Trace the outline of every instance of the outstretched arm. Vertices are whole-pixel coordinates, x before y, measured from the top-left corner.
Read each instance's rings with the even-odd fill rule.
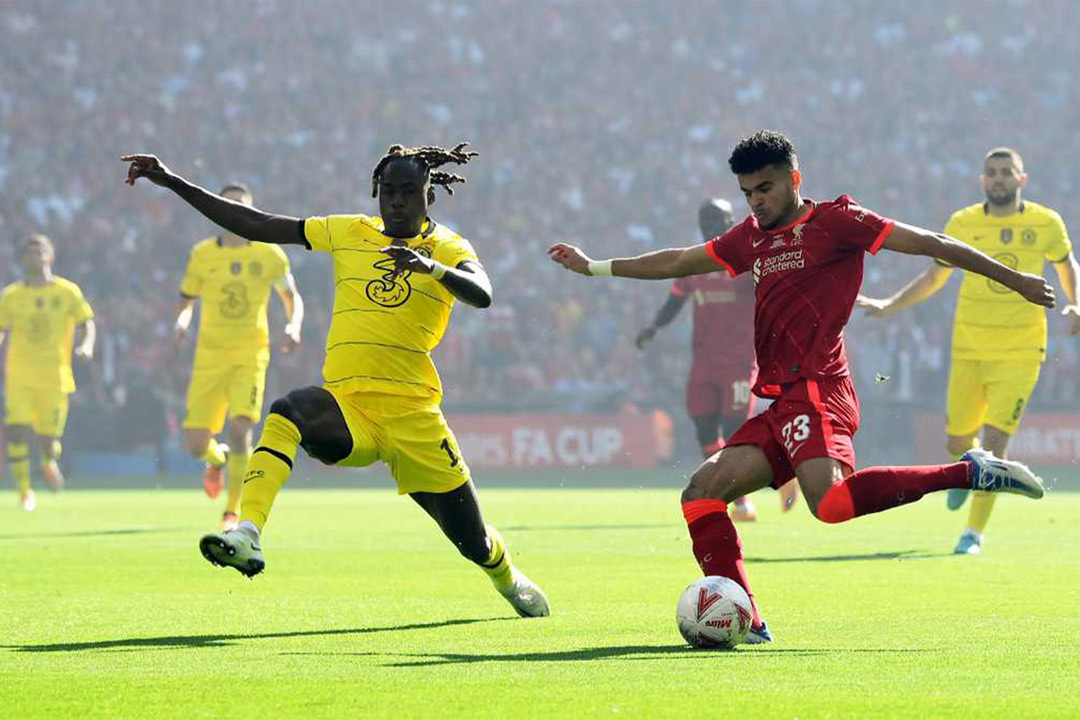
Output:
[[[381,249],[395,260],[395,269],[397,273],[411,272],[430,275],[439,282],[455,297],[471,306],[483,309],[491,306],[493,293],[490,280],[481,264],[473,261],[465,261],[452,268],[431,258],[426,257],[405,246],[391,245]]]
[[[934,263],[904,287],[888,298],[882,299],[876,299],[860,295],[856,298],[858,305],[866,310],[869,316],[883,318],[888,317],[900,310],[916,305],[932,296],[945,286],[952,272],[952,268]]]
[[[548,253],[551,260],[574,272],[585,275],[609,275],[639,279],[669,279],[718,271],[719,266],[709,254],[705,244],[682,248],[675,248],[656,251],[633,257],[594,262],[577,247],[562,243],[549,246]]]
[[[962,242],[943,234],[898,222],[884,241],[883,247],[898,252],[935,258],[949,265],[987,277],[1015,291],[1031,303],[1051,308],[1056,303],[1053,288],[1040,276],[1016,271]]]
[[[639,350],[647,343],[652,340],[658,329],[671,323],[678,314],[687,301],[687,295],[678,295],[673,293],[669,294],[667,299],[658,311],[652,323],[640,331],[634,341]]]
[[[211,221],[223,228],[249,240],[274,244],[292,244],[307,245],[303,230],[303,221],[298,218],[270,214],[225,198],[189,182],[169,169],[153,155],[134,154],[122,156],[121,160],[130,163],[126,183],[133,186],[139,177],[144,177],[155,184],[173,191]]]

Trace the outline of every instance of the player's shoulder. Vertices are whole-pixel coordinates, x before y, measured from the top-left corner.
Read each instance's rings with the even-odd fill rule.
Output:
[[[1025,219],[1038,221],[1047,224],[1055,224],[1063,222],[1061,215],[1058,212],[1051,208],[1033,201],[1024,200],[1023,215]]]
[[[271,259],[282,262],[287,262],[287,255],[279,245],[268,243],[256,242],[251,244],[251,250],[252,254],[258,257],[266,259]]]
[[[0,300],[19,294],[26,287],[23,281],[19,280],[9,283],[0,290]]]
[[[73,281],[64,277],[57,275],[53,275],[53,281],[57,287],[66,292],[77,295],[81,295],[82,291],[79,285]]]
[[[217,237],[209,237],[198,241],[192,247],[191,253],[194,254],[199,253],[200,254],[212,251],[220,246],[220,239]]]
[[[450,226],[440,223],[435,223],[435,226],[429,236],[432,241],[436,243],[455,243],[468,242],[463,236]]]
[[[958,225],[969,225],[973,222],[977,222],[986,218],[986,206],[981,203],[973,203],[966,207],[962,207],[956,212],[949,216],[948,222],[960,223]]]

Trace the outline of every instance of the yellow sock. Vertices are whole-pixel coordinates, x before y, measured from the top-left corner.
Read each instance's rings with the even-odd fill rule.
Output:
[[[214,438],[210,438],[207,448],[200,460],[216,467],[223,465],[226,461],[225,446]]]
[[[491,550],[488,560],[480,566],[498,588],[509,588],[513,583],[513,568],[511,554],[500,534],[494,526],[486,525],[487,534],[491,544]]]
[[[241,505],[241,521],[251,521],[261,532],[276,496],[290,475],[302,435],[295,424],[279,414],[271,413],[267,419],[258,443],[249,460],[243,482]]]
[[[18,443],[12,442],[7,445],[7,455],[8,465],[13,481],[22,495],[30,490],[30,477],[29,446],[24,443]]]
[[[47,452],[41,453],[39,459],[40,463],[43,468],[47,466],[54,461],[59,461],[62,451],[62,445],[59,439],[53,439]]]
[[[243,488],[243,482],[250,457],[250,452],[245,453],[233,448],[229,453],[227,462],[228,466],[227,473],[227,500],[226,511],[236,514],[240,513],[241,499]]]
[[[973,495],[972,504],[969,512],[968,529],[973,531],[981,535],[988,523],[997,495],[996,493],[989,493],[977,491]]]

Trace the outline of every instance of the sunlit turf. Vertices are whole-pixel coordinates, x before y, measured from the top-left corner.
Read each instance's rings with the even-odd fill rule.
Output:
[[[484,717],[981,718],[1080,717],[1080,494],[1057,493],[1038,503],[1008,497],[999,503],[982,558],[950,556],[965,513],[947,513],[941,496],[892,512],[829,528],[812,520],[803,505],[781,516],[773,493],[760,495],[761,522],[742,528],[754,589],[777,641],[771,646],[724,652],[693,651],[683,645],[672,620],[677,595],[697,574],[674,490],[480,489],[488,520],[500,526],[522,568],[548,590],[555,615],[541,620],[518,620],[479,571],[460,559],[417,506],[389,490],[306,490],[289,487],[279,499],[266,534],[267,572],[253,581],[205,563],[196,549],[199,534],[214,527],[218,509],[196,491],[86,491],[40,496],[37,513],[21,513],[7,490],[0,504],[0,717],[190,718],[205,717]]]

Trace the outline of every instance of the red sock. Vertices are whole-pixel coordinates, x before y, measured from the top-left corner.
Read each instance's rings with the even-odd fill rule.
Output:
[[[706,576],[723,576],[738,582],[748,594],[754,609],[753,626],[758,627],[761,622],[750,586],[743,560],[741,543],[734,525],[727,513],[727,507],[723,501],[714,499],[699,499],[684,503],[682,507],[692,540],[694,556]]]
[[[970,487],[968,462],[960,462],[943,465],[927,466],[872,467],[861,470],[849,476],[829,489],[819,504],[817,515],[825,523],[840,523],[859,516],[878,512],[919,500],[925,493],[955,488],[964,489]]]

